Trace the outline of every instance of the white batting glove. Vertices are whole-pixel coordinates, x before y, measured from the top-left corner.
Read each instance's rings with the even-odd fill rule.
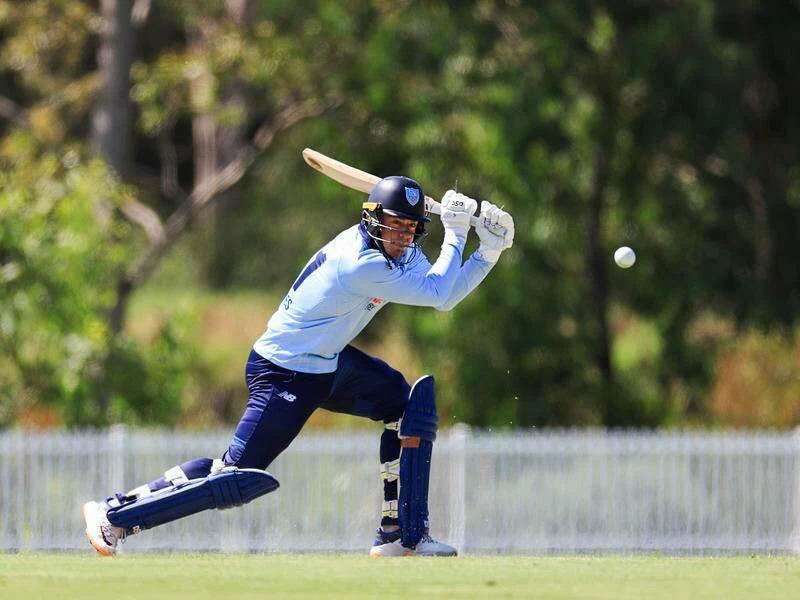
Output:
[[[448,190],[445,194],[441,201],[442,209],[440,217],[445,229],[445,238],[446,242],[449,235],[454,235],[462,245],[466,242],[467,235],[470,227],[470,217],[477,211],[477,201],[453,190]]]
[[[476,228],[480,241],[478,252],[487,262],[496,263],[499,259],[501,253],[512,246],[515,232],[513,219],[509,213],[484,200],[481,204],[481,211]]]

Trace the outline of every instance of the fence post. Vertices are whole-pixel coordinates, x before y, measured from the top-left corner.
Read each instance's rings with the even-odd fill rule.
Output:
[[[109,470],[108,474],[109,482],[109,489],[115,492],[125,493],[125,448],[128,441],[127,429],[124,424],[114,424],[109,428],[108,433],[109,460],[108,464]]]
[[[793,517],[791,547],[791,552],[796,555],[800,554],[800,427],[795,427],[793,434],[793,442],[794,475],[793,490]]]
[[[28,479],[29,475],[27,467],[30,462],[30,457],[26,455],[30,453],[30,448],[28,442],[29,437],[22,428],[17,428],[16,434],[17,480],[17,493],[15,535],[15,549],[21,551],[25,549],[24,546],[25,541],[23,532],[28,529],[29,522],[27,520],[30,510],[27,500],[27,492],[29,485]]]
[[[108,464],[109,470],[108,474],[110,489],[113,493],[125,493],[125,448],[127,441],[127,427],[123,424],[115,424],[110,426],[108,433],[109,460]],[[124,548],[118,547],[118,553],[124,553]]]
[[[467,445],[470,432],[469,426],[464,424],[457,424],[449,430],[450,452],[450,479],[449,483],[450,495],[450,506],[448,543],[452,544],[458,551],[461,556],[466,554],[465,542],[466,538],[466,481]]]
[[[10,438],[7,431],[0,431],[0,499],[6,499],[0,503],[0,534],[2,534],[2,545],[0,549],[8,549],[10,546],[9,541],[10,537],[9,530],[10,502],[10,475],[11,449]]]

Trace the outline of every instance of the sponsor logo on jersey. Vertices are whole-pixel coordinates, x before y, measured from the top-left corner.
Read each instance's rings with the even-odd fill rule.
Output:
[[[379,298],[372,298],[368,304],[367,303],[366,310],[367,312],[371,312],[375,307],[383,303],[384,301],[383,299]]]
[[[405,194],[407,200],[411,206],[415,206],[420,200],[419,190],[416,188],[405,187]]]
[[[283,391],[277,395],[282,398],[283,398],[289,402],[294,402],[297,398],[295,395],[291,394],[287,391]]]

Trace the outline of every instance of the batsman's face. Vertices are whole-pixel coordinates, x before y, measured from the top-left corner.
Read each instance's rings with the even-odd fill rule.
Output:
[[[384,247],[387,253],[395,260],[399,259],[413,242],[417,224],[415,220],[402,218],[385,214],[382,224],[383,226],[382,233],[384,240]]]

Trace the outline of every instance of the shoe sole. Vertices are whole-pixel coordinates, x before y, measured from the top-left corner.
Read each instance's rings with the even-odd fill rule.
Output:
[[[440,551],[442,552],[412,550],[398,545],[397,542],[373,546],[370,550],[369,557],[380,558],[386,557],[388,558],[417,556],[422,557],[451,557],[459,555],[455,549],[450,552]],[[395,552],[399,548],[403,548],[403,552],[399,553]]]
[[[390,548],[393,550],[399,546],[392,544],[381,545],[372,547],[368,556],[375,558],[384,558],[407,557],[414,556],[415,552],[411,550],[406,549],[402,554],[383,552],[382,548]]]
[[[106,547],[97,544],[90,533],[88,525],[89,519],[89,512],[96,509],[96,502],[91,501],[84,504],[82,508],[83,517],[87,525],[85,533],[89,542],[96,551],[99,554],[106,557],[112,557],[114,554],[113,550],[110,550]]]
[[[418,557],[456,557],[458,552],[450,553],[443,553],[439,554],[431,553],[420,553],[409,551],[403,554],[396,554],[392,555],[375,552],[376,553],[370,552],[369,556],[373,558],[396,558],[417,556]]]

